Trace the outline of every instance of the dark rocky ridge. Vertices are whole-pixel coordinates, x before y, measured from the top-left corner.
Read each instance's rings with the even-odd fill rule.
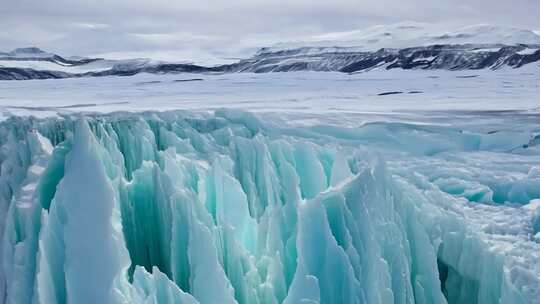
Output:
[[[262,51],[253,57],[228,66],[229,71],[254,72],[281,72],[307,70],[312,71],[336,71],[349,73],[363,71],[378,68],[392,69],[396,68],[407,69],[430,69],[461,70],[496,69],[506,66],[517,68],[529,63],[540,61],[540,46],[518,45],[514,46],[492,45],[433,45],[428,46],[399,49],[382,49],[372,52],[347,52],[345,47],[341,52],[323,52],[316,53],[310,52],[311,48],[304,48],[292,50],[272,52],[266,52]],[[520,52],[532,48],[531,54],[520,54]]]
[[[368,71],[375,68],[388,69],[400,68],[405,70],[414,69],[437,70],[461,70],[498,69],[504,67],[518,68],[531,63],[540,61],[540,45],[478,45],[474,44],[456,45],[442,45],[436,45],[396,49],[383,48],[376,51],[357,51],[353,48],[333,48],[305,47],[287,50],[272,51],[264,48],[251,58],[242,60],[236,63],[211,67],[189,64],[158,63],[150,64],[121,64],[105,71],[78,73],[80,74],[55,71],[40,71],[26,68],[0,67],[0,80],[44,79],[50,78],[88,77],[108,76],[112,75],[123,76],[129,76],[144,72],[156,74],[181,73],[213,73],[252,72],[257,73],[303,71],[330,71],[350,73]],[[15,56],[9,53],[3,53],[2,60],[45,60],[64,65],[83,65],[100,59],[87,58],[78,60],[70,60],[54,54],[30,59],[19,55]]]
[[[76,77],[76,75],[64,72],[58,71],[43,71],[26,68],[18,68],[4,67],[0,67],[0,80],[19,80],[42,79],[54,79],[65,78]]]

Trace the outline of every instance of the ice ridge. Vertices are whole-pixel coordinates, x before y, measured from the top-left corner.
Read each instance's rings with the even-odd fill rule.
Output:
[[[249,113],[221,110],[212,115],[181,112],[95,115],[42,119],[14,117],[0,124],[1,164],[0,186],[1,282],[3,303],[241,303],[540,303],[540,242],[539,165],[526,173],[500,177],[478,176],[482,170],[497,170],[473,158],[479,155],[504,156],[521,173],[523,164],[540,164],[540,159],[524,148],[509,152],[499,134],[459,132],[445,128],[384,123],[366,125],[355,130],[335,127],[273,127]],[[516,138],[514,144],[528,143],[531,134]],[[472,164],[455,169],[465,156]]]

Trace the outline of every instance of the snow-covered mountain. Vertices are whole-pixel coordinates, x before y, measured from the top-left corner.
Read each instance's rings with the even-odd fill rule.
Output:
[[[98,58],[67,58],[43,51],[35,47],[17,49],[7,53],[0,53],[0,79],[6,80],[17,79],[31,79],[118,75],[127,76],[143,72],[156,74],[190,72],[197,73],[220,72],[257,72],[320,71],[358,72],[376,69],[433,69],[456,70],[497,69],[505,67],[519,68],[524,65],[540,61],[540,35],[534,31],[486,25],[475,25],[451,31],[443,30],[438,26],[412,22],[404,22],[385,26],[376,26],[360,30],[322,35],[310,37],[303,41],[294,41],[261,48],[253,57],[233,63],[215,66],[203,66],[187,63],[172,63],[147,59],[110,60]]]
[[[376,51],[382,48],[388,48],[401,49],[414,47],[445,44],[450,45],[476,44],[483,45],[516,45],[521,44],[540,45],[540,35],[531,30],[503,27],[494,25],[482,24],[464,27],[454,30],[450,30],[440,25],[407,21],[388,25],[379,25],[352,31],[332,33],[310,37],[301,41],[281,42],[264,50],[273,52],[307,47],[320,48],[335,48],[338,50],[344,47],[354,48],[355,51]]]
[[[35,47],[19,48],[7,53],[0,53],[0,79],[29,79],[60,78],[107,75],[113,74],[118,75],[127,75],[134,74],[145,67],[158,65],[163,62],[146,59],[111,60],[100,58],[70,57],[65,57],[55,54],[47,52]]]
[[[301,70],[352,72],[370,70],[375,68],[430,69],[462,70],[491,68],[496,69],[507,66],[516,68],[540,60],[540,35],[529,30],[483,25],[470,26],[453,31],[445,31],[435,26],[423,23],[405,22],[387,26],[376,26],[361,30],[329,34],[312,37],[303,41],[280,43],[270,47],[262,48],[255,56],[230,66],[231,70],[239,71],[260,72],[292,71]]]
[[[84,65],[101,59],[96,59],[80,57],[73,57],[67,58],[53,53],[47,52],[36,47],[28,47],[24,48],[18,48],[10,52],[5,53],[0,51],[0,61],[3,64],[10,64],[12,65],[17,62],[38,62],[49,63],[57,65],[66,67]]]
[[[526,45],[522,44],[509,46],[500,44],[494,45],[488,44],[484,45],[476,44],[452,45],[438,44],[434,45],[406,48],[402,49],[384,48],[374,51],[358,51],[353,47],[303,47],[294,49],[277,51],[270,49],[263,49],[253,57],[229,66],[231,71],[254,72],[281,72],[307,70],[314,71],[336,71],[349,73],[369,70],[377,68],[390,69],[396,68],[409,69],[437,69],[454,70],[498,69],[506,66],[517,68],[540,60],[540,47],[535,45]]]

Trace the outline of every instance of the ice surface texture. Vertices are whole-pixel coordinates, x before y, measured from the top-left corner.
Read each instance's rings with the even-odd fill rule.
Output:
[[[6,303],[240,303],[540,303],[540,187],[540,155],[535,139],[538,129],[486,132],[401,123],[374,123],[355,128],[323,126],[278,126],[245,112],[221,110],[212,115],[180,112],[99,115],[40,119],[13,117],[0,124],[1,162],[0,189],[2,296]]]

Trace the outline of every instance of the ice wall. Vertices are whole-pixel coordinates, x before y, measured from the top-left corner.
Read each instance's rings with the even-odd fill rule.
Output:
[[[383,123],[352,129],[326,126],[296,127],[278,126],[244,112],[218,111],[213,115],[176,112],[108,115],[51,119],[13,118],[0,124],[1,163],[0,190],[1,269],[0,284],[4,303],[290,303],[540,303],[540,203],[539,152],[531,143],[535,130],[508,135],[467,132],[438,127]]]

